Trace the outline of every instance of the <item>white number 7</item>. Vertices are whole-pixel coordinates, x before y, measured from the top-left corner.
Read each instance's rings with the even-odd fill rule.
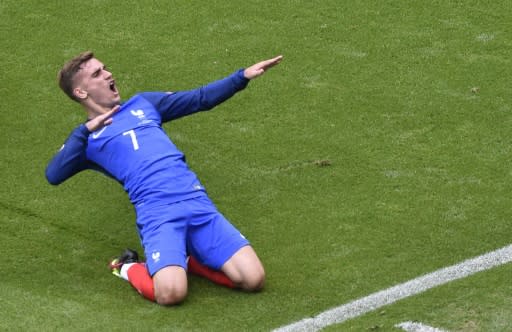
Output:
[[[139,149],[139,145],[135,134],[134,130],[130,130],[123,133],[123,136],[129,135],[131,138],[134,150],[138,150]]]

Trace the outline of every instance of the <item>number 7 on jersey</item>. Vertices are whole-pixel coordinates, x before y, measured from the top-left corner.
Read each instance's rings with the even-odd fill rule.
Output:
[[[135,151],[139,149],[139,146],[136,135],[134,131],[135,130],[130,130],[123,133],[123,136],[129,135],[131,139],[133,147],[133,148]]]

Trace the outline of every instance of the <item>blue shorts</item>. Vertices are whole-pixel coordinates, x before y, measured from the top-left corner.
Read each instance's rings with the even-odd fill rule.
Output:
[[[186,257],[191,254],[201,263],[213,269],[218,270],[240,249],[250,243],[219,211],[208,197],[199,197],[166,205],[139,206],[136,208],[137,218],[137,225],[142,245],[145,251],[146,261],[149,272],[152,276],[161,269],[167,266],[180,266],[187,269]]]

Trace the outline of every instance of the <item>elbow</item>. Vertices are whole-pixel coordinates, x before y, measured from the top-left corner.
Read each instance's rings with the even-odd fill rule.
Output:
[[[53,177],[47,175],[46,178],[49,184],[56,186],[57,185],[61,183],[62,182],[57,179]]]
[[[55,186],[61,183],[63,181],[57,176],[56,176],[55,172],[52,172],[49,167],[48,167],[45,172],[45,176],[48,183]]]

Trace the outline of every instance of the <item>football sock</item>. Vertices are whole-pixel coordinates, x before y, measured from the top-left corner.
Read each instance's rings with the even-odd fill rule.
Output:
[[[155,300],[153,281],[144,263],[127,263],[122,266],[120,271],[121,277],[129,282],[138,292],[140,294],[146,298],[154,302]],[[205,278],[217,284],[230,288],[235,288],[234,283],[221,271],[217,271],[209,268],[201,264],[194,258],[191,255],[188,261],[188,272]]]
[[[150,300],[154,302],[155,301],[153,281],[144,263],[132,263],[123,265],[121,269],[121,276],[126,275],[129,282],[141,295]],[[127,266],[124,272],[122,269]]]
[[[193,256],[189,256],[188,265],[188,272],[205,278],[217,284],[230,288],[235,288],[234,283],[221,271],[217,271],[209,268],[199,263]]]
[[[127,272],[130,267],[138,263],[126,263],[122,265],[119,272],[121,277],[122,278],[127,281],[129,281]]]

